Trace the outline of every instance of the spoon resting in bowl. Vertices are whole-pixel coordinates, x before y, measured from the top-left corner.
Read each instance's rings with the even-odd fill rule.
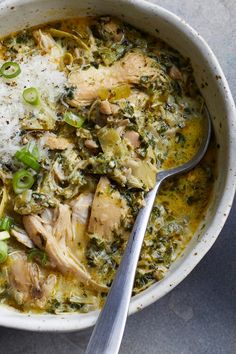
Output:
[[[203,158],[207,150],[211,135],[211,121],[209,113],[206,107],[204,107],[205,114],[202,142],[196,155],[186,163],[175,168],[161,171],[157,175],[156,183],[153,189],[148,192],[145,199],[145,206],[140,210],[136,219],[131,233],[121,262],[103,308],[99,316],[91,337],[85,354],[118,354],[123,335],[127,317],[135,276],[137,266],[146,230],[152,209],[159,189],[163,182],[168,178],[183,173],[187,172],[195,167]]]

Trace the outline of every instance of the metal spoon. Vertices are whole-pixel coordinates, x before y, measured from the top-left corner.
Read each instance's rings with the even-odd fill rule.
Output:
[[[120,265],[118,269],[105,303],[92,334],[85,354],[118,354],[122,339],[127,317],[135,276],[137,266],[145,233],[156,196],[160,187],[164,180],[175,175],[186,172],[194,168],[201,160],[205,154],[210,141],[211,131],[211,122],[209,113],[206,107],[204,107],[205,114],[204,125],[204,135],[198,153],[188,162],[171,170],[162,171],[157,174],[157,180],[154,187],[147,195],[145,199],[147,205],[140,210],[135,222],[130,236]]]

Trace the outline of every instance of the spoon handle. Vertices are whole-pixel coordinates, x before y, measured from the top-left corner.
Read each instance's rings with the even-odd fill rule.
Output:
[[[146,205],[140,210],[135,222],[130,236],[120,265],[118,269],[105,303],[103,310],[101,312],[91,337],[85,354],[118,354],[126,322],[135,275],[140,253],[142,246],[145,233],[151,212],[155,201],[156,195],[163,180],[159,178],[155,186],[147,195],[145,199]]]

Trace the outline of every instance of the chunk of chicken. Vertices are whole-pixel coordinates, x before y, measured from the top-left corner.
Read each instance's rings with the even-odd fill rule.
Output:
[[[108,100],[103,100],[105,101],[101,101],[100,106],[100,112],[106,115],[112,115],[110,114],[114,115],[117,114],[119,110],[119,106],[115,104],[110,103]]]
[[[88,139],[84,141],[86,142],[84,143],[87,148],[91,150],[95,150],[99,147],[97,143],[93,140],[92,139]]]
[[[44,274],[36,263],[28,262],[26,254],[23,252],[17,252],[10,255],[9,277],[9,281],[12,287],[12,294],[20,305],[35,305],[43,308],[48,298],[51,294],[56,284],[57,280],[56,276],[52,274],[48,276]]]
[[[150,163],[150,161],[146,160],[142,160],[138,158],[133,158],[129,160],[128,160],[126,164],[127,167],[131,168],[132,174],[128,177],[130,186],[138,188],[142,188],[146,190],[149,190],[154,187],[154,186],[156,179],[157,170],[156,166]]]
[[[95,282],[77,255],[80,253],[75,250],[79,247],[76,244],[76,238],[82,236],[82,230],[80,235],[75,235],[75,232],[78,230],[79,226],[71,225],[77,220],[81,226],[81,214],[78,219],[78,208],[76,209],[75,205],[73,206],[74,210],[74,214],[72,217],[70,206],[59,204],[55,210],[48,210],[39,216],[35,215],[23,216],[23,222],[26,230],[33,241],[39,248],[45,249],[50,259],[63,274],[73,274],[84,284],[89,287],[90,286],[99,291],[107,291],[107,287],[99,284]],[[81,199],[80,202],[82,204]]]
[[[47,235],[52,233],[52,226],[48,223],[46,222],[37,215],[28,215],[23,217],[23,223],[26,230],[35,245],[41,249],[44,249],[46,242]]]
[[[126,56],[109,67],[101,66],[101,64],[97,70],[95,67],[91,67],[87,70],[81,70],[81,69],[71,72],[68,79],[70,85],[76,87],[73,99],[69,103],[73,106],[77,106],[89,104],[99,97],[99,92],[105,88],[109,90],[121,84],[138,84],[142,76],[148,77],[150,82],[156,79],[158,75],[158,70],[154,60],[139,52],[132,52],[125,55]]]
[[[93,234],[103,239],[108,241],[112,241],[114,233],[118,231],[122,221],[126,216],[128,211],[128,207],[125,199],[121,196],[119,192],[113,190],[109,180],[105,177],[101,177],[97,186],[92,206],[91,214],[89,222],[88,231]]]
[[[169,71],[169,76],[174,80],[182,80],[182,74],[179,69],[175,66],[172,66]]]
[[[130,52],[122,59],[114,64],[113,68],[114,74],[120,75],[120,79],[123,83],[134,84],[138,84],[142,76],[147,76],[151,82],[157,78],[158,72],[155,61],[147,56],[146,56],[139,52]]]
[[[133,131],[128,131],[124,134],[124,138],[126,138],[133,147],[134,149],[139,147],[140,145],[139,134],[137,132]]]
[[[112,19],[108,22],[104,23],[103,27],[106,32],[109,33],[112,38],[115,42],[118,42],[122,40],[123,34],[121,29],[117,20]]]
[[[11,235],[15,237],[17,240],[19,242],[28,248],[33,248],[34,246],[34,245],[32,241],[29,237],[25,231],[25,230],[18,228],[12,228],[11,231]]]
[[[45,33],[41,31],[41,29],[33,31],[33,35],[34,37],[41,49],[45,51],[46,53],[51,51],[51,49],[55,46],[55,42],[51,36],[51,35]]]
[[[51,135],[49,135],[44,138],[44,145],[48,147],[51,150],[64,150],[68,148],[73,146],[73,144],[67,139],[63,137],[58,137]]]
[[[55,59],[61,59],[59,58],[63,55],[63,51],[62,49],[55,41],[49,33],[46,33],[42,31],[40,29],[38,30],[33,31],[33,35],[41,50],[46,54],[50,54],[51,57]]]

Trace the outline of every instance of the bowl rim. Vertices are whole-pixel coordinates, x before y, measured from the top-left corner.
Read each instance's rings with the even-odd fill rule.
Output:
[[[207,232],[205,233],[204,244],[204,248],[201,242],[197,243],[195,247],[189,252],[185,260],[178,266],[172,274],[150,287],[148,292],[143,292],[133,297],[130,304],[129,315],[130,315],[148,306],[165,295],[182,281],[194,268],[210,249],[219,235],[230,212],[236,188],[236,165],[233,161],[233,151],[236,150],[236,128],[234,124],[234,120],[236,116],[236,110],[233,98],[221,67],[215,55],[205,40],[187,23],[178,16],[162,7],[146,0],[120,0],[121,3],[125,2],[134,6],[147,13],[153,12],[167,20],[176,27],[197,46],[203,57],[207,57],[210,66],[214,67],[216,71],[221,78],[221,83],[218,87],[225,106],[227,109],[227,117],[232,129],[229,130],[229,166],[231,167],[225,182],[226,188],[219,202],[218,210],[224,205],[223,211],[220,215],[220,222],[214,224],[214,234],[209,237]],[[8,306],[3,306],[8,309],[8,314],[0,316],[0,326],[31,331],[43,331],[66,332],[85,329],[94,325],[99,314],[99,310],[90,312],[85,315],[78,314],[60,315],[35,315],[20,313]],[[8,3],[4,1],[1,6],[9,5],[10,1]],[[24,3],[31,3],[33,0],[25,0]],[[156,289],[158,286],[158,293]]]

